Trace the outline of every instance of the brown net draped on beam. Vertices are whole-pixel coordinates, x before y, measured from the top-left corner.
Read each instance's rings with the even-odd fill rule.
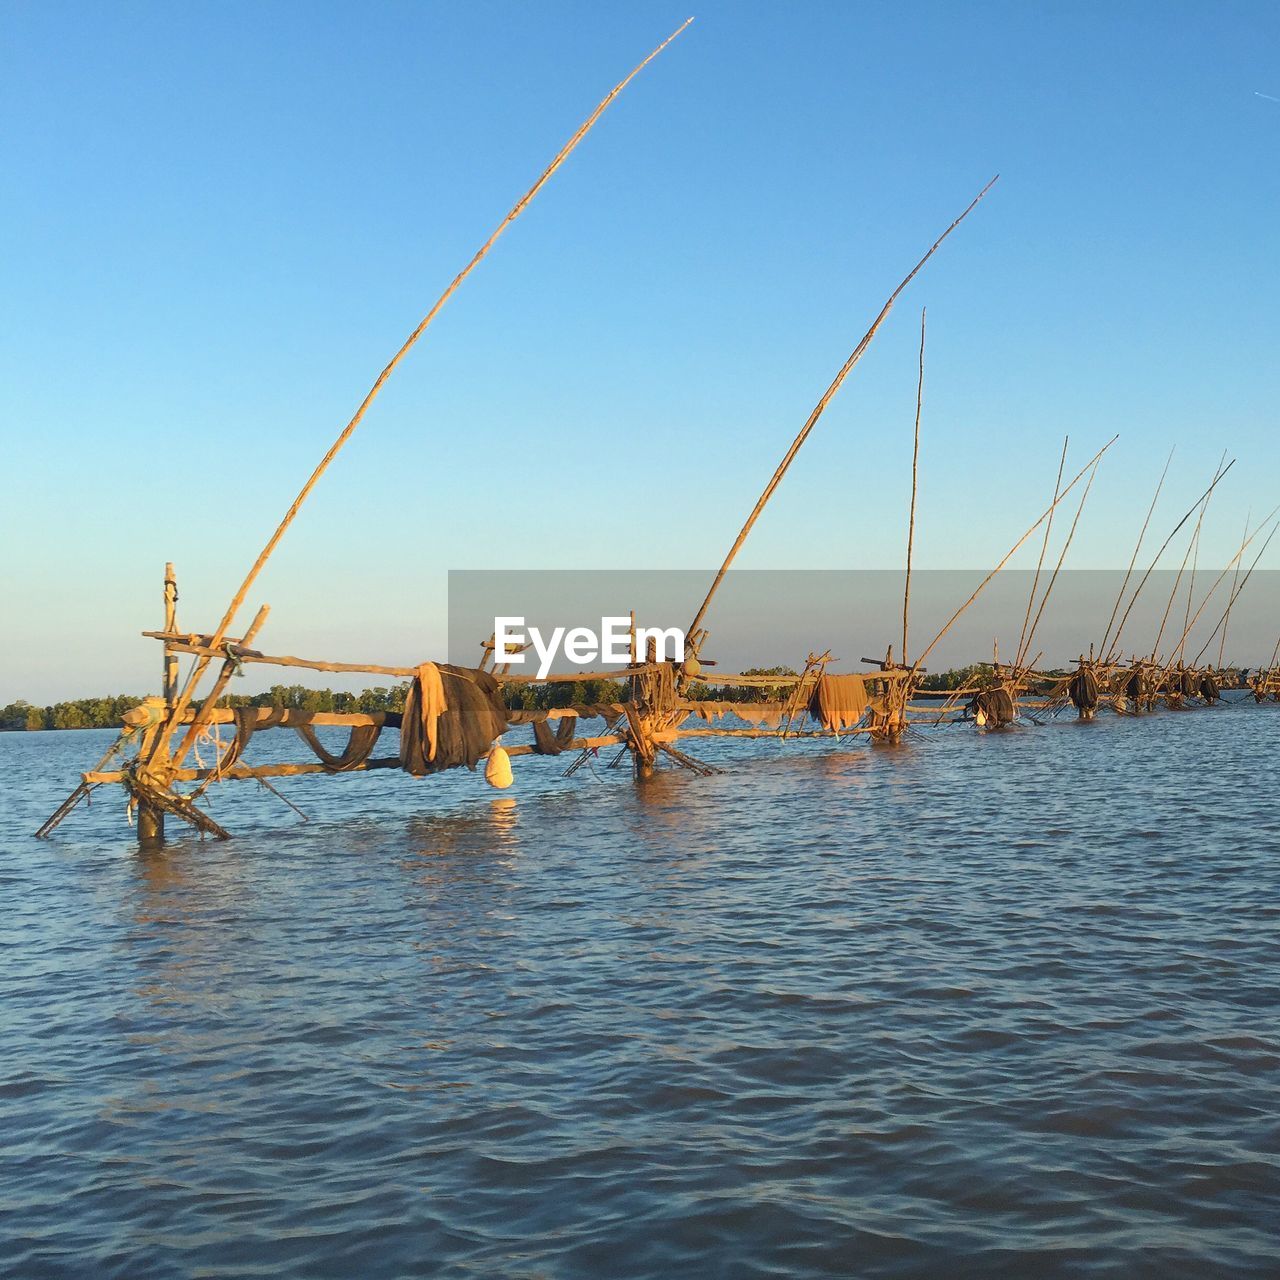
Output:
[[[824,674],[819,677],[808,708],[810,715],[827,729],[836,732],[856,726],[863,718],[869,702],[866,680],[862,675],[832,675]]]
[[[561,718],[554,733],[550,728],[546,720],[533,722],[534,752],[539,755],[558,755],[568,748],[574,739],[576,724],[576,717]]]
[[[779,726],[786,712],[786,704],[780,701],[768,702],[743,702],[700,700],[686,703],[684,709],[707,723],[732,714],[745,722],[775,728]]]
[[[415,776],[423,776],[451,768],[465,766],[474,771],[476,765],[507,727],[507,715],[496,679],[487,671],[429,663],[420,665],[408,692],[401,724],[400,756],[402,768]]]
[[[307,724],[292,724],[292,728],[309,747],[328,773],[339,773],[357,769],[369,759],[382,731],[382,724],[352,726],[346,746],[340,754],[334,755],[323,745],[312,727]],[[235,728],[235,736],[218,761],[213,777],[221,778],[239,764],[252,737],[259,730],[279,727],[286,722],[287,710],[279,707],[266,709],[250,706],[233,708],[231,712]]]
[[[357,769],[369,759],[382,731],[381,724],[352,726],[346,747],[339,756],[335,756],[325,748],[310,725],[296,724],[294,728],[299,737],[308,745],[328,773],[339,773]]]
[[[282,712],[275,708],[271,716],[260,721],[262,710],[252,706],[232,708],[232,713],[235,730],[234,739],[219,759],[215,768],[214,778],[219,779],[241,761],[249,741],[259,727],[273,727],[281,722]]]
[[[1100,694],[1099,685],[1096,674],[1090,668],[1084,667],[1071,676],[1068,686],[1068,692],[1071,703],[1079,709],[1092,710],[1098,706]]]
[[[1007,687],[1002,685],[977,692],[971,700],[969,707],[975,718],[981,718],[980,722],[997,728],[1013,722],[1017,714],[1016,705],[1012,695]]]

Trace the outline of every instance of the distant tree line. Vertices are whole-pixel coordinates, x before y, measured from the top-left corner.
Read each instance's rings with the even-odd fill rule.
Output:
[[[20,699],[0,709],[0,731],[80,729],[118,727],[124,714],[144,700],[131,694],[61,702],[41,708]],[[263,693],[252,695],[225,695],[222,704],[233,707],[254,706],[330,712],[382,712],[403,710],[408,683],[390,687],[379,687],[355,693],[325,689],[310,689],[300,685],[277,685]]]
[[[223,704],[232,707],[271,707],[314,712],[363,713],[402,712],[409,686],[408,682],[351,692],[308,688],[301,685],[276,685],[261,694],[224,696]],[[124,714],[143,702],[140,696],[120,695],[65,701],[40,708],[20,699],[0,708],[0,731],[62,730],[118,727]],[[630,700],[629,682],[622,680],[591,679],[542,685],[509,685],[504,691],[504,701],[510,709],[539,710],[594,703],[618,703]],[[788,685],[776,685],[724,688],[693,680],[686,695],[693,701],[757,702],[785,699]],[[932,690],[955,689],[992,670],[990,664],[978,664],[922,677],[921,688]],[[797,673],[790,667],[749,668],[741,674],[760,676],[793,676]]]
[[[926,674],[921,677],[919,687],[928,691],[948,691],[966,686],[981,678],[990,677],[993,673],[993,666],[989,663],[978,663],[942,672]]]
[[[0,731],[11,731],[57,729],[80,729],[119,726],[122,716],[143,701],[139,696],[119,695],[60,702],[40,708],[20,699],[0,709]]]

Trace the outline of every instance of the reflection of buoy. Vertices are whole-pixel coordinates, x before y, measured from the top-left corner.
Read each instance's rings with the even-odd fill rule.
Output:
[[[985,712],[980,708],[976,711],[975,718],[975,722],[978,727],[984,727],[987,719]]]
[[[502,796],[493,798],[490,802],[490,810],[492,826],[496,833],[506,834],[514,831],[517,821],[517,800],[513,797]]]
[[[484,776],[489,785],[499,789],[505,789],[513,783],[513,774],[508,753],[500,746],[495,744],[489,754]]]

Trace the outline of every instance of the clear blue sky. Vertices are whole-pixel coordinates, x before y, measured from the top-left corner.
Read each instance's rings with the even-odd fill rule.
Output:
[[[1123,433],[1085,511],[1072,565],[1122,565],[1170,443],[1179,444],[1163,510],[1170,526],[1226,448],[1241,458],[1207,530],[1206,552],[1222,564],[1245,516],[1276,501],[1280,263],[1280,7],[1272,3],[679,4],[7,4],[2,20],[0,452],[5,464],[0,702],[152,687],[157,655],[136,631],[157,625],[163,560],[178,563],[184,626],[209,628],[299,485],[390,355],[450,278],[613,82],[692,11],[699,21],[631,87],[458,296],[400,371],[297,522],[250,601],[274,606],[263,644],[279,651],[401,662],[440,655],[446,570],[471,567],[699,567],[717,562],[793,433],[901,274],[994,172],[1002,182],[918,280],[811,440],[742,556],[746,567],[889,567],[902,562],[919,305],[930,315],[919,554],[925,567],[990,566],[1043,504],[1065,431],[1080,459],[1116,430]]]

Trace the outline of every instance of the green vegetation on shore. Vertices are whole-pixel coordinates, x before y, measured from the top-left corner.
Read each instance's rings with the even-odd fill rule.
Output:
[[[142,702],[140,696],[119,695],[68,701],[40,708],[20,699],[0,709],[0,731],[83,729],[118,727],[124,714]],[[223,705],[279,707],[312,711],[357,712],[399,711],[403,709],[406,685],[369,689],[356,693],[292,686],[278,685],[263,693],[254,695],[227,694],[222,700]]]
[[[118,727],[123,714],[143,701],[139,696],[119,695],[62,702],[40,708],[20,699],[0,709],[0,731],[8,731]]]
[[[140,696],[118,695],[65,701],[40,708],[21,699],[0,708],[0,731],[62,730],[118,727],[124,714],[143,701]],[[225,695],[223,705],[276,707],[315,712],[402,712],[408,683],[366,689],[358,693],[310,688],[300,685],[278,685],[256,695]],[[626,682],[598,679],[537,686],[508,686],[505,701],[512,709],[541,709],[581,704],[628,701],[629,691]],[[764,686],[723,689],[695,680],[688,689],[689,699],[749,702],[778,700],[785,696],[785,686]],[[942,690],[958,688],[977,675],[991,672],[988,663],[924,676],[920,684],[923,689]],[[741,674],[758,675],[795,675],[791,667],[751,668]]]

